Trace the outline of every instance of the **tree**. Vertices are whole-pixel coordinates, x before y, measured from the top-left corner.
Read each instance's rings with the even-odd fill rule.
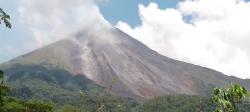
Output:
[[[248,94],[247,90],[242,86],[238,84],[233,84],[228,88],[224,89],[216,88],[214,89],[212,97],[212,102],[216,104],[217,105],[217,109],[216,107],[215,112],[239,112],[239,108],[237,106],[238,103],[241,103],[242,99]]]
[[[4,73],[1,69],[0,72],[0,110],[3,105],[4,101],[4,96],[6,96],[10,89],[9,88],[9,87],[4,84]],[[11,28],[11,23],[9,22],[10,18],[11,17],[7,14],[0,8],[0,24],[3,22],[7,28]]]
[[[1,108],[4,104],[4,98],[10,90],[10,89],[6,84],[5,86],[4,79],[4,72],[0,70],[0,110]]]
[[[3,8],[0,8],[0,24],[4,23],[7,28],[11,28],[12,26],[10,22],[10,16],[1,9]]]

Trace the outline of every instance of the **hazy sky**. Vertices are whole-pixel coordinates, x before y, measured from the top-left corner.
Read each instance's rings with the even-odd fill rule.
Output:
[[[9,30],[0,26],[0,51],[0,62],[4,62],[17,56],[28,52],[66,37],[72,33],[80,29],[88,29],[92,27],[98,27],[100,24],[111,25],[120,29],[142,42],[151,48],[166,56],[176,59],[207,67],[220,71],[229,75],[233,75],[243,78],[250,78],[250,2],[242,0],[156,0],[0,0],[0,7],[10,14],[12,18],[13,29]]]

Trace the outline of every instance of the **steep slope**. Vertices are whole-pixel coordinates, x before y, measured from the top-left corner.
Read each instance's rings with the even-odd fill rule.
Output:
[[[59,68],[67,71],[74,75],[80,74],[95,82],[96,83],[105,87],[109,87],[112,83],[112,79],[116,78],[116,82],[113,85],[112,93],[126,97],[147,99],[164,94],[178,94],[201,95],[209,95],[211,88],[217,86],[221,87],[229,84],[232,82],[240,83],[250,89],[250,81],[227,76],[226,76],[219,72],[206,68],[171,59],[161,55],[119,30],[114,28],[115,29],[103,29],[102,31],[94,32],[90,32],[84,31],[70,37],[34,51],[28,54],[21,56],[2,65],[1,68],[6,69],[18,64],[22,66],[32,65],[41,66],[51,69]]]

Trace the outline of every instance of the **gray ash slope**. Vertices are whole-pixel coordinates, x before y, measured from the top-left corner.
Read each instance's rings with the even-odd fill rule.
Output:
[[[19,65],[33,65],[46,67],[51,69],[58,68],[68,71],[73,75],[79,74],[83,75],[89,79],[102,86],[107,87],[112,83],[112,79],[116,78],[116,83],[113,84],[112,93],[125,97],[130,97],[140,99],[149,99],[155,96],[167,94],[177,94],[200,95],[206,96],[210,94],[212,88],[216,86],[218,87],[222,87],[231,83],[240,83],[250,89],[250,81],[229,76],[227,76],[221,73],[210,69],[187,63],[168,58],[157,53],[146,46],[118,29],[114,28],[100,31],[97,33],[83,31],[75,35],[34,51],[25,55],[19,57],[1,65],[1,68],[6,69],[12,66]]]

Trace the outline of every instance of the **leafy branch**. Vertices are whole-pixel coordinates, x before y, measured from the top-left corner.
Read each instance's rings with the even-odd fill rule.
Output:
[[[213,92],[212,101],[214,103],[217,105],[217,109],[216,107],[215,112],[239,112],[239,108],[237,107],[237,103],[242,103],[242,99],[246,97],[249,94],[245,88],[245,87],[242,86],[238,84],[232,84],[230,87],[225,89],[215,88]]]
[[[4,12],[2,8],[0,8],[0,24],[4,23],[7,28],[11,28],[12,26],[10,22],[10,16],[8,14]]]

